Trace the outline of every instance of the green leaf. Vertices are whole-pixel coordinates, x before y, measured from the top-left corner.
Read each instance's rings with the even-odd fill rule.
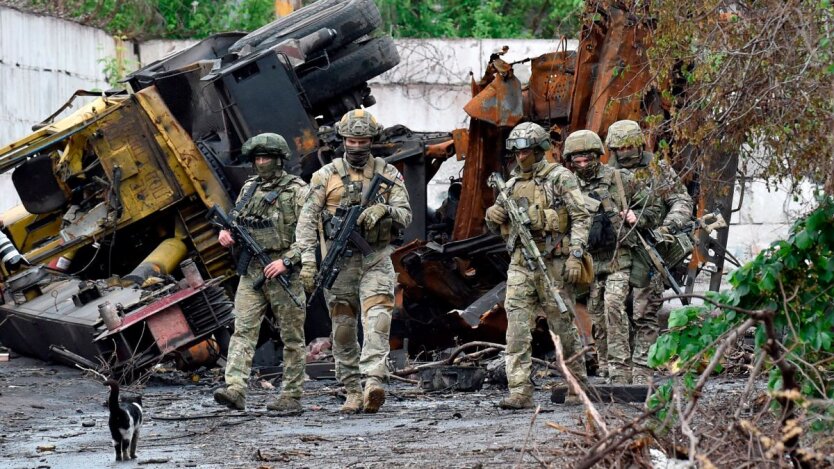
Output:
[[[759,289],[766,292],[773,291],[775,288],[776,282],[776,278],[771,270],[767,270],[764,274],[761,281],[758,284]]]
[[[813,236],[809,233],[807,229],[797,234],[795,241],[796,246],[803,250],[807,250],[812,245],[814,241]]]
[[[686,309],[679,309],[671,312],[669,318],[668,323],[668,327],[671,328],[681,327],[686,325],[688,321],[688,318]]]

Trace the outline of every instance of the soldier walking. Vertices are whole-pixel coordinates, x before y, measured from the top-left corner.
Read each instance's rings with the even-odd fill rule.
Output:
[[[589,215],[584,205],[576,177],[563,166],[544,160],[544,153],[552,146],[547,131],[537,124],[528,122],[517,125],[506,140],[506,148],[517,161],[518,167],[514,177],[507,181],[509,197],[527,212],[530,222],[528,227],[536,242],[539,252],[544,256],[547,269],[568,309],[567,313],[561,313],[556,301],[549,290],[542,272],[530,269],[524,258],[521,246],[513,241],[515,238],[506,207],[499,201],[487,209],[485,218],[489,229],[507,238],[511,259],[507,275],[507,284],[505,306],[508,322],[506,337],[506,366],[510,395],[499,402],[500,407],[506,409],[520,409],[533,407],[533,387],[530,379],[531,367],[531,327],[534,313],[539,307],[544,311],[550,330],[560,337],[567,357],[582,349],[573,319],[575,297],[573,285],[579,281],[582,273],[581,262],[588,234]],[[581,381],[587,381],[584,356],[580,354],[569,366],[573,374]]]
[[[691,220],[694,202],[672,167],[663,159],[656,160],[651,152],[645,151],[645,144],[641,130],[637,122],[630,120],[622,120],[614,123],[609,127],[605,142],[610,156],[609,164],[615,168],[626,168],[632,172],[638,184],[645,186],[651,195],[659,200],[661,211],[659,225],[649,227],[663,234],[675,233]],[[651,370],[647,364],[649,347],[656,341],[659,331],[658,313],[663,303],[662,296],[665,289],[662,273],[654,272],[644,256],[636,256],[632,261],[637,268],[632,268],[633,319],[634,331],[632,358],[632,378],[634,384],[646,384],[651,376]]]
[[[579,185],[592,218],[588,244],[588,249],[594,259],[595,279],[591,286],[588,303],[588,311],[593,321],[594,339],[598,356],[599,368],[611,384],[631,384],[631,355],[629,343],[629,325],[625,304],[629,289],[630,270],[636,239],[632,228],[651,226],[658,218],[658,209],[650,204],[650,197],[638,191],[632,174],[622,169],[616,169],[600,164],[599,158],[603,153],[602,141],[596,133],[588,130],[580,130],[570,134],[565,141],[563,154],[579,178]]]
[[[282,275],[288,275],[292,294],[304,304],[303,288],[294,267],[300,264],[301,252],[295,245],[295,225],[307,192],[307,186],[300,178],[284,171],[283,166],[290,156],[290,149],[283,137],[273,133],[264,133],[251,138],[242,146],[242,157],[252,160],[258,175],[246,180],[231,215],[237,223],[245,228],[274,261],[265,266],[252,259],[240,279],[235,298],[235,330],[231,339],[225,373],[226,387],[214,391],[214,400],[233,409],[244,409],[248,381],[261,323],[269,305],[280,327],[280,334],[283,345],[283,370],[282,389],[279,398],[267,405],[267,409],[285,412],[301,412],[300,400],[305,373],[304,333],[305,309],[296,305],[284,289],[273,280],[266,281],[261,289],[254,288],[254,283],[262,274],[267,280]],[[217,239],[223,247],[234,246],[235,241],[228,230],[221,230]]]
[[[308,291],[312,290],[316,273],[315,249],[317,242],[317,226],[322,225],[326,239],[335,234],[328,228],[336,225],[334,217],[340,217],[338,209],[360,204],[364,188],[368,187],[375,174],[380,174],[395,183],[389,192],[373,195],[377,201],[363,211],[358,220],[362,235],[372,248],[372,252],[365,256],[355,251],[343,261],[341,271],[331,289],[325,293],[332,321],[332,342],[337,378],[346,387],[347,399],[339,411],[343,413],[367,412],[376,413],[385,400],[385,392],[382,386],[388,377],[389,334],[394,302],[394,289],[396,277],[390,256],[394,248],[392,244],[411,221],[412,214],[402,176],[397,169],[380,158],[371,156],[371,144],[382,128],[371,114],[362,108],[347,113],[337,125],[337,132],[344,138],[345,156],[334,160],[313,174],[309,196],[302,210],[296,232],[299,248],[302,253],[301,279]],[[364,342],[360,353],[357,326],[360,316],[364,335]],[[361,378],[366,379],[363,393]]]

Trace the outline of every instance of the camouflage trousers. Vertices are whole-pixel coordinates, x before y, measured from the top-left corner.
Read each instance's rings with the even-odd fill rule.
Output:
[[[508,322],[506,336],[506,369],[510,393],[526,396],[532,396],[533,387],[530,380],[531,368],[532,337],[531,330],[539,311],[543,312],[551,331],[560,337],[562,344],[565,358],[572,356],[581,349],[578,331],[574,323],[575,294],[572,285],[563,282],[563,258],[551,259],[545,261],[559,293],[568,307],[568,313],[561,313],[555,300],[550,296],[545,279],[539,271],[530,271],[525,265],[519,251],[515,250],[508,270],[505,306]],[[584,356],[581,355],[568,366],[572,372],[581,382],[587,379]]]
[[[386,382],[388,377],[387,360],[390,352],[389,335],[394,303],[394,289],[396,277],[390,256],[393,250],[392,246],[387,246],[365,257],[356,252],[345,260],[340,273],[331,289],[325,293],[332,321],[332,349],[335,361],[337,378],[346,388],[347,392],[361,392],[360,378],[375,378],[381,382]],[[358,340],[358,312],[362,314],[363,344],[361,350]]]
[[[305,348],[304,325],[306,313],[305,309],[297,307],[288,296],[281,286],[273,280],[268,280],[262,290],[254,290],[253,285],[255,279],[262,271],[258,263],[252,262],[246,275],[241,277],[235,297],[235,330],[230,342],[225,373],[225,379],[227,386],[246,393],[248,379],[262,321],[269,305],[280,328],[280,336],[283,343],[283,367],[282,394],[299,399],[302,395],[305,372]],[[303,288],[296,272],[289,277],[292,292],[304,305],[305,297]]]
[[[642,288],[633,288],[633,325],[632,376],[634,381],[647,382],[652,373],[647,363],[649,348],[657,339],[659,331],[659,324],[658,315],[663,303],[662,295],[665,290],[662,277],[656,274],[651,277],[648,287]]]
[[[623,269],[607,274],[599,275],[591,286],[588,301],[588,312],[593,322],[593,335],[598,356],[599,366],[601,370],[607,369],[610,382],[624,384],[631,382],[631,355],[629,341],[629,322],[626,310],[626,301],[629,291],[629,269]]]

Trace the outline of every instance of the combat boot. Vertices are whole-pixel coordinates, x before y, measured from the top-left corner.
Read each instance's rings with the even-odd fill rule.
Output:
[[[531,396],[519,394],[511,393],[509,396],[501,400],[498,405],[502,409],[519,410],[533,407],[533,401]]]
[[[632,369],[632,384],[639,385],[648,385],[652,378],[651,370],[646,369],[642,368],[634,367]]]
[[[279,398],[271,402],[267,405],[266,409],[288,414],[294,414],[304,412],[299,399],[285,395],[281,395]]]
[[[385,392],[383,388],[376,379],[369,379],[365,386],[363,404],[365,413],[376,413],[385,401]]]
[[[230,387],[223,387],[225,388],[220,388],[214,391],[213,396],[215,401],[220,404],[224,405],[231,409],[241,410],[245,410],[245,393]]]
[[[566,405],[573,406],[582,404],[582,402],[578,394],[574,393],[568,392],[565,396],[564,404]]]
[[[346,400],[344,404],[340,408],[339,412],[345,414],[354,414],[360,412],[363,408],[363,395],[359,392],[348,392]]]

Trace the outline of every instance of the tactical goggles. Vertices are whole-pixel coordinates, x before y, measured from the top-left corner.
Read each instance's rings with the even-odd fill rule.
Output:
[[[506,150],[522,150],[530,148],[537,144],[537,140],[530,138],[526,138],[522,137],[522,138],[507,139],[505,143],[506,143]]]

